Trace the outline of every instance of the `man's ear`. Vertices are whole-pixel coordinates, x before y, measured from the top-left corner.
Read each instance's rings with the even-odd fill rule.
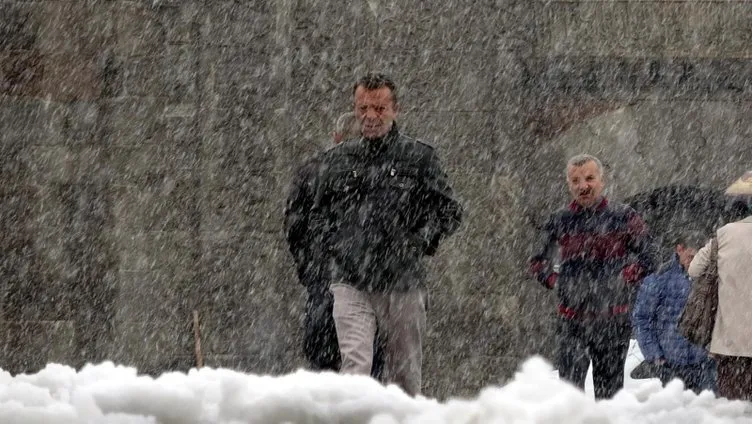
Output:
[[[400,112],[400,108],[401,108],[399,103],[395,103],[393,109],[394,107],[395,113],[396,114]]]

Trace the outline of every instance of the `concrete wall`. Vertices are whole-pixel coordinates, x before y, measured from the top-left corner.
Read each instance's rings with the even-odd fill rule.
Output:
[[[76,365],[107,359],[137,366],[146,373],[193,366],[192,311],[200,311],[206,364],[262,373],[284,373],[302,366],[299,329],[302,297],[281,232],[283,202],[294,168],[328,142],[335,117],[350,107],[352,82],[366,70],[391,72],[400,87],[403,129],[436,145],[468,214],[461,228],[431,261],[431,304],[424,370],[426,394],[437,396],[464,395],[511,376],[520,360],[533,353],[550,354],[553,298],[525,277],[524,264],[535,229],[544,216],[566,199],[561,174],[567,155],[586,149],[603,155],[613,175],[615,195],[625,196],[669,182],[710,186],[724,185],[750,166],[750,45],[752,4],[744,2],[656,1],[358,1],[346,6],[337,1],[138,1],[20,0],[0,2],[0,276],[3,356],[0,366],[13,372],[34,371],[50,360]]]

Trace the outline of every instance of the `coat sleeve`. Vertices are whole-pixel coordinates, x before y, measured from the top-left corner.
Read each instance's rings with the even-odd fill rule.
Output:
[[[636,211],[632,210],[628,217],[629,246],[631,251],[635,255],[643,276],[654,273],[657,269],[658,265],[658,246],[654,241],[642,217]]]
[[[431,256],[436,252],[441,240],[455,232],[461,223],[463,214],[463,209],[461,205],[454,197],[452,189],[448,182],[448,177],[442,168],[439,158],[432,149],[429,155],[425,178],[425,186],[428,192],[427,197],[432,200],[428,203],[432,206],[415,231],[424,246],[424,253]]]
[[[711,248],[712,244],[712,238],[707,244],[698,251],[691,262],[688,269],[688,275],[694,280],[698,279],[703,273],[708,266],[710,261]]]
[[[284,229],[289,249],[299,269],[307,262],[306,255],[310,215],[315,199],[315,189],[317,170],[316,161],[309,161],[298,170],[291,185],[284,210]]]
[[[552,263],[557,241],[558,214],[553,214],[540,231],[533,248],[533,252],[528,262],[529,272],[533,278],[548,288],[553,288],[553,283],[555,283],[555,278],[552,279],[554,272]]]
[[[632,322],[638,344],[643,355],[646,360],[651,362],[664,357],[664,355],[660,346],[657,324],[658,313],[664,296],[660,281],[654,274],[646,278],[638,291],[637,297],[633,311]]]

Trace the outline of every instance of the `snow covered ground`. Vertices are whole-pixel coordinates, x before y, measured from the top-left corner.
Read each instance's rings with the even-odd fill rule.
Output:
[[[503,387],[487,387],[475,399],[452,400],[442,403],[426,398],[411,399],[394,386],[384,387],[368,378],[302,371],[279,377],[248,375],[229,370],[205,368],[184,373],[166,373],[157,378],[139,376],[135,369],[106,363],[87,366],[79,372],[65,366],[51,364],[37,374],[12,376],[7,373],[0,374],[0,423],[70,424],[75,423],[169,423],[368,423],[381,424],[404,423],[669,423],[752,423],[752,404],[717,399],[708,392],[698,395],[682,390],[681,384],[676,381],[664,388],[655,380],[628,380],[625,389],[612,400],[595,402],[591,395],[582,392],[557,379],[550,365],[538,357],[524,363],[514,379]],[[629,372],[641,359],[638,351],[632,353],[625,371]]]

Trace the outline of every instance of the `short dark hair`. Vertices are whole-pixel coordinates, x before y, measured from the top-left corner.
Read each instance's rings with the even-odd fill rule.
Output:
[[[697,230],[679,230],[676,234],[674,238],[674,246],[680,245],[686,248],[699,248],[705,245],[710,236],[703,231]]]
[[[368,73],[360,78],[353,87],[353,96],[358,87],[362,86],[367,90],[374,90],[386,87],[390,89],[392,95],[392,99],[395,104],[398,103],[396,85],[390,77],[381,73]]]

